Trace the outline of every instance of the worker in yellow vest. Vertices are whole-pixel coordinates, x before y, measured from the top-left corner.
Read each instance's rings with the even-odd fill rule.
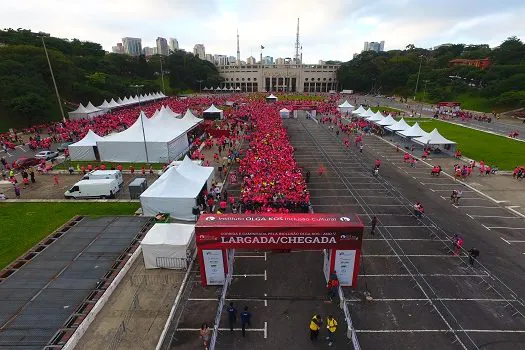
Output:
[[[334,335],[336,331],[338,324],[334,317],[332,315],[328,315],[327,319],[326,320],[326,327],[328,331],[328,335],[325,339],[329,341],[329,346],[333,346],[332,345],[334,341]]]
[[[309,325],[310,331],[310,337],[311,341],[317,340],[322,323],[322,319],[319,315],[315,314],[312,318]]]

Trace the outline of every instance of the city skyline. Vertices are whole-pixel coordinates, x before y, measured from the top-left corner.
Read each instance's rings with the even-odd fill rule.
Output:
[[[262,56],[285,57],[294,57],[295,36],[298,16],[301,22],[300,36],[304,63],[313,63],[323,60],[349,61],[353,54],[363,51],[363,42],[369,40],[384,40],[388,45],[388,50],[403,49],[410,43],[418,47],[429,48],[445,43],[488,44],[493,48],[510,36],[525,38],[525,26],[521,25],[521,19],[525,14],[525,3],[517,0],[503,0],[497,3],[485,0],[460,2],[445,0],[439,3],[406,0],[396,3],[380,0],[364,1],[328,0],[321,5],[313,0],[291,0],[285,3],[272,0],[250,3],[233,0],[204,0],[199,2],[154,0],[112,1],[94,0],[80,7],[76,2],[51,3],[29,0],[18,2],[0,0],[1,9],[0,19],[4,28],[21,28],[46,32],[57,37],[97,42],[108,52],[124,37],[142,38],[142,47],[156,47],[155,38],[177,38],[180,49],[192,52],[195,44],[202,43],[208,52],[236,56],[236,34],[238,29],[240,37],[240,54],[243,59],[252,56],[259,60],[261,44],[265,47]],[[279,17],[279,25],[275,25],[276,13]],[[147,27],[136,24],[148,22]],[[60,12],[60,22],[56,19]]]

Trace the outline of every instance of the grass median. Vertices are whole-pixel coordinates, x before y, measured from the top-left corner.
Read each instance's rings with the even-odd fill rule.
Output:
[[[32,202],[30,203],[0,203],[0,221],[2,225],[2,234],[0,234],[0,270],[6,266],[66,222],[76,215],[98,216],[123,215],[133,215],[140,205],[137,203],[104,203],[98,202],[94,203],[56,202],[52,202],[38,203]]]
[[[524,164],[525,142],[518,141],[509,139],[509,138],[488,133],[434,119],[422,118],[404,118],[411,125],[417,121],[423,130],[429,132],[436,128],[444,137],[457,143],[457,147],[462,153],[466,157],[473,159],[477,161],[484,160],[486,164],[497,167],[502,170],[512,170],[518,165]]]
[[[147,171],[151,165],[154,170],[159,170],[163,169],[164,163],[140,163],[118,162],[109,162],[87,161],[73,161],[67,160],[63,162],[55,165],[53,169],[62,170],[67,170],[71,164],[76,170],[78,164],[79,168],[83,166],[86,168],[90,165],[94,168],[103,164],[107,167],[105,168],[110,170],[113,165],[115,168],[119,165],[123,166],[123,170],[130,170],[131,165],[134,167],[135,171],[139,171],[143,165]]]

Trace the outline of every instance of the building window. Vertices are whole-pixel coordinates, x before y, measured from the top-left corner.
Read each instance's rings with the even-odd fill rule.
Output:
[[[323,78],[323,81],[326,81],[326,78]]]
[[[305,81],[308,81],[308,78],[305,78]]]
[[[253,81],[257,81],[257,78],[253,78]]]
[[[322,79],[320,78],[316,79],[319,81]]]
[[[245,81],[245,78],[242,78],[242,81]]]
[[[329,81],[332,81],[332,78],[329,78]]]
[[[251,78],[247,78],[248,81],[251,81]]]
[[[236,81],[239,81],[239,78],[236,78]]]

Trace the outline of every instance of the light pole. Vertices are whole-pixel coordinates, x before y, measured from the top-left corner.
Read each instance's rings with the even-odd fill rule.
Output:
[[[139,109],[140,113],[139,114],[139,118],[141,119],[141,123],[143,138],[145,151],[146,159],[146,163],[149,163],[149,160],[147,148],[145,131],[144,127],[144,123],[142,113],[141,105],[140,100],[139,89],[143,87],[145,85],[130,85],[131,88],[135,88],[136,90],[139,101],[138,100],[139,105]]]
[[[286,77],[285,82],[286,88],[286,92],[289,93],[289,67],[291,59],[292,58],[288,57],[286,59],[285,57],[286,71]]]
[[[423,55],[420,55],[420,61],[418,73],[416,83],[414,95],[414,102],[416,99],[416,97],[418,86],[420,75],[422,64]]]
[[[205,80],[197,80],[197,81],[199,84],[199,93],[201,93],[201,83]]]
[[[162,59],[162,55],[159,55],[160,63],[161,73],[162,89],[163,94],[165,94],[165,86],[164,81],[163,68]]]
[[[52,67],[47,50],[44,39],[44,36],[41,36],[42,41],[45,53],[49,67],[56,95],[58,103],[63,120],[64,123],[66,120],[59,93],[55,79]]]

